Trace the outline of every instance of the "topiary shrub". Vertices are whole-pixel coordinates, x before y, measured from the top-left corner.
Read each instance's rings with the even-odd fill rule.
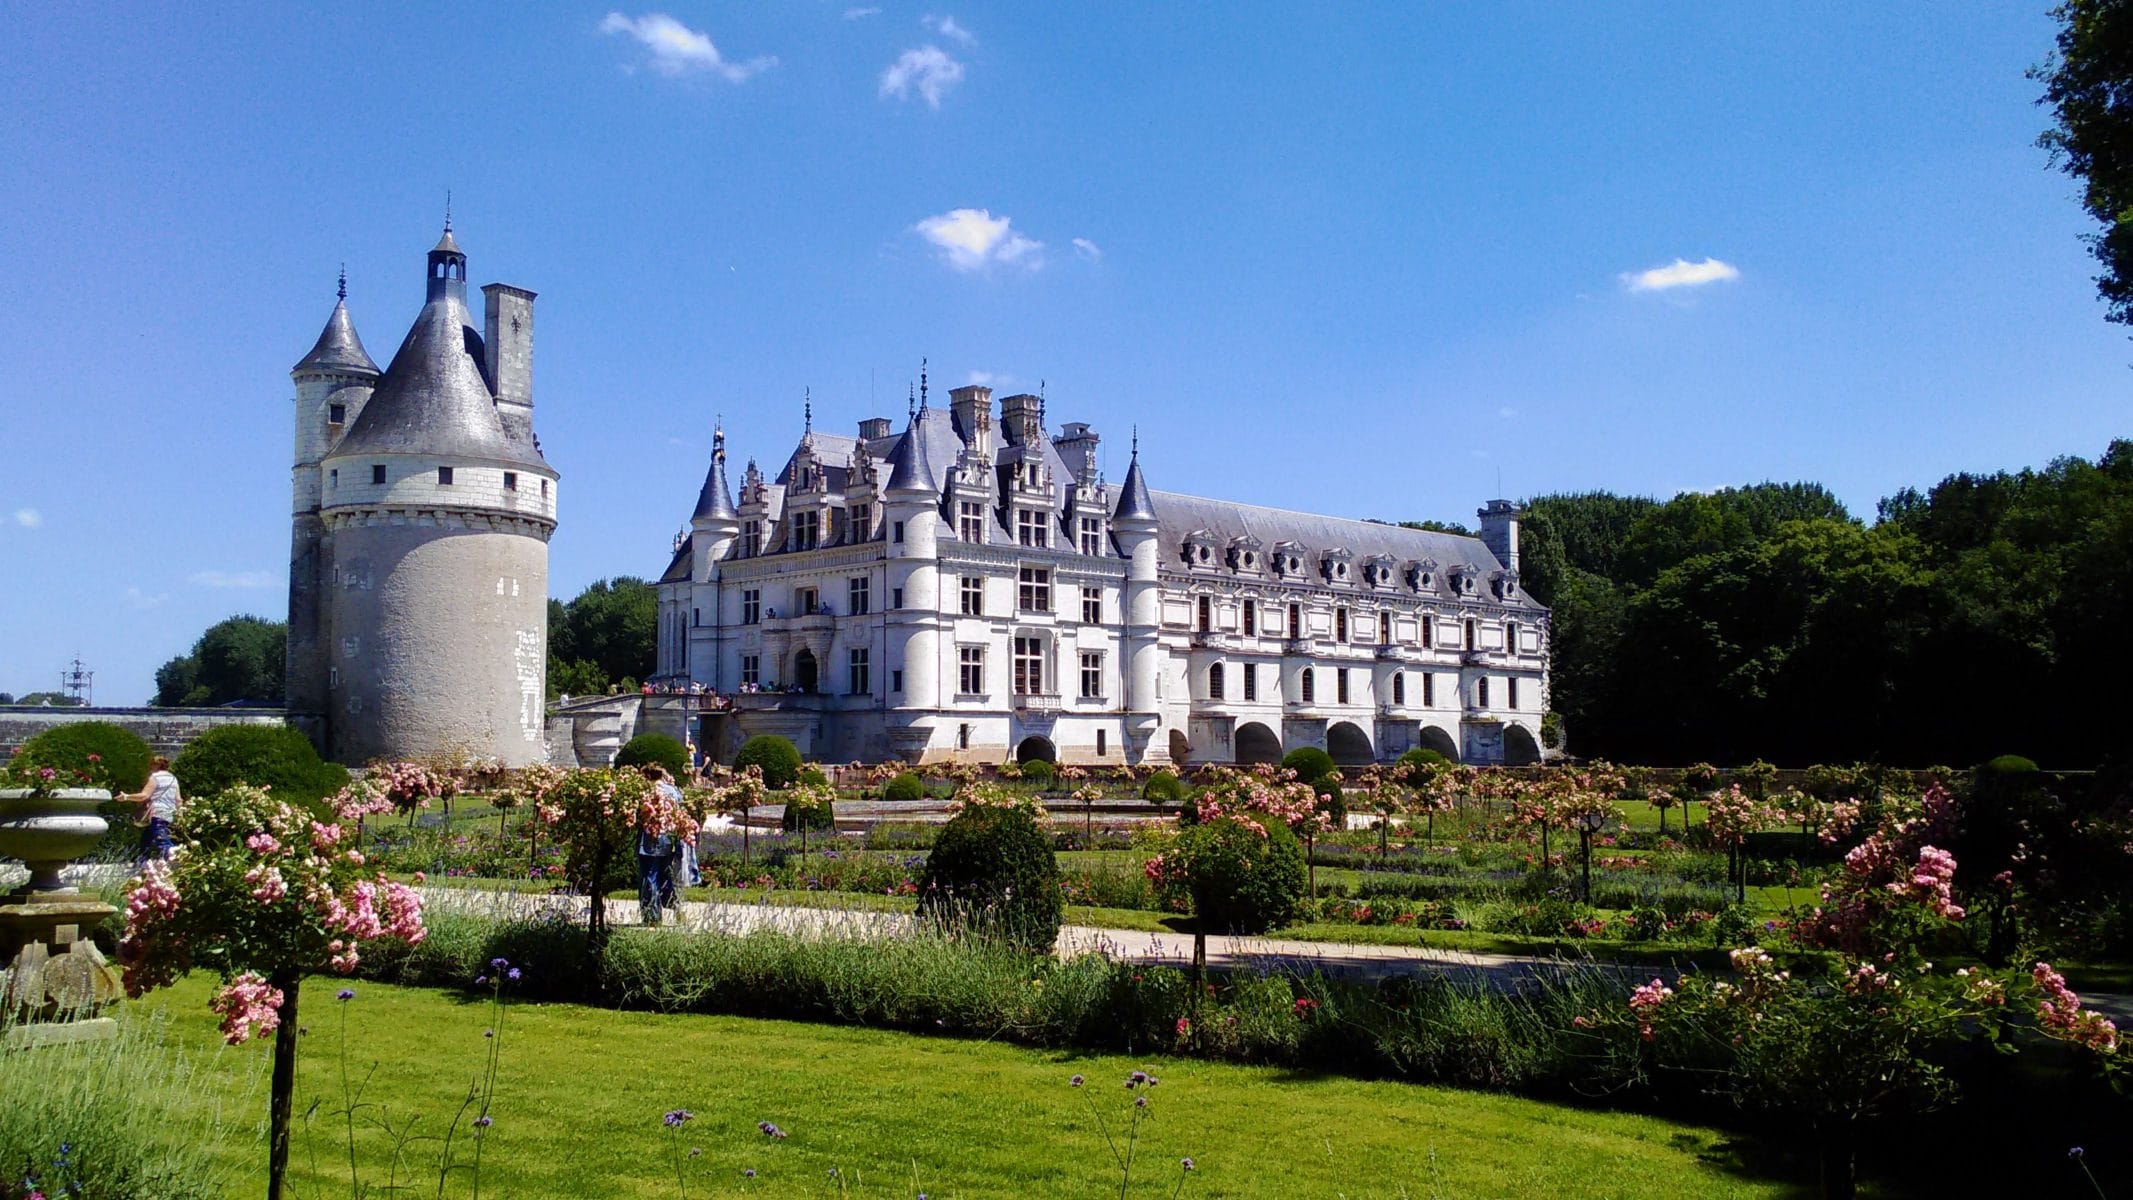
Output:
[[[1425,748],[1414,748],[1401,755],[1396,764],[1401,780],[1411,787],[1421,787],[1428,783],[1438,770],[1454,765],[1449,758],[1437,751]]]
[[[1042,789],[1050,786],[1055,776],[1053,765],[1048,761],[1041,759],[1032,759],[1021,764],[1022,779]]]
[[[1323,776],[1331,773],[1337,768],[1329,753],[1314,747],[1301,747],[1289,752],[1282,760],[1281,765],[1296,774],[1298,780],[1306,784],[1314,784]]]
[[[347,768],[321,760],[307,737],[294,728],[262,725],[242,725],[213,728],[188,744],[171,767],[187,795],[214,795],[241,781],[270,789],[276,798],[310,806],[348,785]]]
[[[1176,774],[1168,770],[1158,770],[1147,779],[1143,785],[1141,796],[1144,801],[1164,803],[1182,803],[1186,793],[1185,786]]]
[[[1307,884],[1304,849],[1284,822],[1268,819],[1264,825],[1232,816],[1183,828],[1172,848],[1162,855],[1159,886],[1175,894],[1180,891],[1187,895],[1204,932],[1261,933],[1290,923],[1298,916]]]
[[[834,809],[829,790],[803,786],[792,791],[783,798],[785,802],[781,825],[787,833],[807,831],[830,831],[834,829]]]
[[[798,773],[796,783],[810,787],[829,787],[828,777],[819,767],[810,764],[802,767]]]
[[[774,790],[786,789],[797,781],[802,764],[798,750],[789,739],[775,735],[759,735],[746,740],[736,755],[733,765],[737,770],[753,765],[761,768],[765,786]]]
[[[146,742],[126,728],[109,722],[89,721],[56,726],[34,736],[19,749],[12,762],[27,767],[50,767],[64,774],[92,768],[91,755],[114,791],[138,791],[146,782],[152,753]]]
[[[688,778],[690,773],[689,754],[683,743],[667,735],[655,733],[641,733],[625,744],[614,760],[616,767],[634,767],[652,764],[663,766],[678,780]]]
[[[924,799],[925,795],[923,784],[919,776],[911,772],[903,772],[891,779],[884,788],[883,797],[884,802],[905,803],[914,803]]]
[[[1983,774],[2002,775],[2026,774],[2036,772],[2040,769],[2035,762],[2022,756],[2009,754],[1995,757],[1982,765],[1979,769]]]
[[[1050,954],[1062,921],[1063,905],[1057,862],[1049,840],[1030,812],[1022,808],[980,806],[965,809],[942,828],[928,857],[919,885],[921,917],[943,928],[999,937],[1034,954]]]

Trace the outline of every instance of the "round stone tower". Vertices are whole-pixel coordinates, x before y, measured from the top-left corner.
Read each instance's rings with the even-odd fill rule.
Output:
[[[487,337],[475,329],[466,306],[466,262],[448,227],[428,257],[427,302],[398,351],[338,440],[321,458],[322,590],[319,630],[325,649],[324,751],[339,762],[462,753],[519,765],[546,759],[544,735],[548,540],[556,526],[558,475],[543,458],[531,427],[531,292],[498,284],[486,288]]]

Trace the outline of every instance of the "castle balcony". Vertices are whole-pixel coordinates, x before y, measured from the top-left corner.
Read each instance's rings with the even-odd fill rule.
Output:
[[[1223,651],[1233,651],[1241,648],[1239,640],[1233,635],[1219,631],[1196,631],[1191,634],[1190,643],[1193,648]]]
[[[1403,662],[1411,660],[1411,656],[1405,648],[1397,644],[1379,644],[1375,650],[1375,657],[1378,661]]]
[[[1316,653],[1314,639],[1308,638],[1289,638],[1282,641],[1282,650],[1285,655],[1296,656],[1310,656]]]
[[[835,698],[818,693],[804,692],[766,691],[750,693],[736,693],[729,697],[732,709],[741,712],[805,711],[812,712],[835,706]]]
[[[1057,714],[1062,706],[1062,698],[1058,692],[1017,692],[1012,694],[1012,707],[1019,712],[1031,714]]]
[[[1482,666],[1487,665],[1489,652],[1481,649],[1466,649],[1459,652],[1459,660],[1462,666]]]

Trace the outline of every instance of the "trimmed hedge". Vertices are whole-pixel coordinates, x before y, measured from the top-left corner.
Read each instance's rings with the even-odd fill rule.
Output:
[[[785,804],[781,822],[782,828],[788,833],[802,831],[829,831],[834,829],[834,803],[826,797],[815,799],[805,792],[795,792],[784,798]]]
[[[1284,756],[1281,765],[1295,773],[1299,781],[1308,784],[1314,784],[1323,776],[1333,772],[1337,766],[1326,751],[1313,747],[1299,747]]]
[[[1176,774],[1168,770],[1158,770],[1144,782],[1141,793],[1142,800],[1150,802],[1182,803],[1186,794],[1185,786]]]
[[[146,782],[153,753],[146,742],[126,728],[109,722],[87,721],[56,726],[34,736],[19,749],[12,762],[25,767],[50,767],[63,773],[90,768],[90,755],[96,755],[114,791],[138,791]]]
[[[927,859],[919,885],[921,917],[946,929],[971,931],[1000,938],[1033,953],[1050,953],[1064,916],[1058,864],[1049,839],[1028,811],[1016,808],[973,807],[957,815],[942,828]]]
[[[891,779],[884,788],[883,797],[884,802],[907,803],[914,803],[925,799],[924,787],[920,778],[913,772],[903,772]]]
[[[241,782],[269,788],[277,798],[312,806],[346,786],[350,777],[345,767],[322,761],[308,738],[296,729],[281,726],[243,725],[212,729],[189,743],[177,758],[172,768],[186,794],[209,796]]]
[[[1291,923],[1298,914],[1305,893],[1307,873],[1303,848],[1284,823],[1268,820],[1265,827],[1224,816],[1211,822],[1184,827],[1166,860],[1175,855],[1175,869],[1181,872],[1190,890],[1195,914],[1207,930],[1234,933],[1259,933]]]
[[[1055,778],[1054,768],[1050,762],[1042,759],[1032,759],[1021,764],[1022,780],[1043,787],[1049,786]]]
[[[690,771],[689,754],[684,744],[668,735],[653,733],[643,733],[635,736],[623,747],[614,760],[616,767],[630,767],[655,764],[665,767],[677,780],[689,778]]]
[[[801,756],[792,742],[784,737],[775,735],[759,735],[749,739],[736,754],[733,765],[738,770],[752,765],[760,767],[767,787],[777,791],[787,788],[797,781],[802,764]]]
[[[1425,748],[1414,748],[1401,755],[1397,762],[1403,781],[1412,787],[1422,786],[1437,770],[1453,765],[1451,760],[1439,752]]]

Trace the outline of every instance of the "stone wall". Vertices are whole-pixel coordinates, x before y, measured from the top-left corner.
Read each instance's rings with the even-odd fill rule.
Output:
[[[86,721],[103,721],[125,727],[144,739],[155,752],[174,757],[191,740],[213,728],[232,725],[285,725],[287,715],[280,709],[243,708],[148,708],[0,706],[0,761],[11,757],[27,740],[57,725]]]

